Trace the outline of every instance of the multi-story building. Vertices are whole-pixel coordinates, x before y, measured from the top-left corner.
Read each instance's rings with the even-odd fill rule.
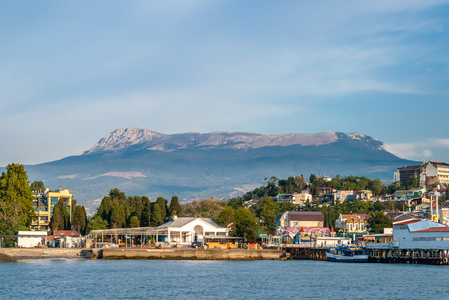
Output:
[[[335,224],[336,228],[340,228],[349,233],[358,233],[367,231],[367,229],[366,214],[359,213],[355,213],[353,214],[340,214],[338,219],[336,220]]]
[[[329,235],[330,231],[328,227],[323,227],[324,220],[323,215],[320,211],[289,211],[279,214],[276,218],[276,235],[282,235],[287,233],[291,236],[295,236],[297,234],[301,231],[303,231],[308,234],[315,233],[315,235],[323,234],[324,235]]]
[[[400,168],[398,168],[396,174],[395,172],[394,181],[398,181],[400,182],[402,186],[407,187],[410,177],[415,176],[419,176],[422,172],[422,165],[415,165],[411,166],[404,166]],[[424,177],[419,177],[422,178]]]
[[[432,184],[442,184],[446,186],[449,184],[449,164],[442,162],[432,161],[428,161],[426,164],[423,160],[423,165],[405,166],[397,169],[397,172],[394,173],[394,181],[399,181],[403,186],[407,187],[409,180],[411,176],[416,176],[419,180],[419,187],[426,187]]]
[[[340,190],[333,194],[334,203],[342,203],[348,199],[350,198],[357,199],[358,197],[357,191],[349,190],[344,190],[346,191]]]
[[[60,186],[60,189],[55,191],[51,191],[47,189],[44,193],[37,193],[33,202],[33,207],[36,213],[36,217],[32,221],[31,226],[31,230],[49,230],[49,224],[53,215],[54,206],[55,206],[61,198],[64,202],[65,208],[69,214],[71,222],[72,208],[72,195],[67,188],[63,190]]]
[[[318,196],[320,197],[324,197],[322,196],[328,195],[330,196],[337,192],[337,190],[333,188],[329,187],[318,187]]]
[[[294,193],[292,194],[278,194],[276,197],[276,201],[287,201],[293,204],[298,206],[302,206],[306,204],[307,201],[312,202],[312,195],[308,193]]]
[[[423,170],[423,174],[426,179],[426,184],[439,183],[445,185],[445,186],[449,184],[449,164],[441,162],[431,161],[427,162],[429,163],[424,164]]]

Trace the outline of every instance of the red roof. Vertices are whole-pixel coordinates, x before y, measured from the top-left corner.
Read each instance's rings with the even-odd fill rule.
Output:
[[[75,237],[79,237],[80,235],[77,231],[73,230],[53,230],[53,236],[62,236]]]
[[[417,222],[418,222],[422,221],[418,219],[414,219],[412,220],[408,220],[400,222],[396,222],[392,224],[394,225],[405,225]]]

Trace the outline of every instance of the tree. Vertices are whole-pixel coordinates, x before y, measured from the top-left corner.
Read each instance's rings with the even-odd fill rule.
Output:
[[[243,207],[244,202],[242,198],[241,197],[237,197],[235,198],[231,198],[227,204],[235,210],[236,210],[240,207]]]
[[[69,230],[71,229],[70,216],[62,199],[59,199],[53,209],[53,214],[50,223],[50,228],[53,230]]]
[[[39,192],[43,192],[45,191],[45,187],[43,182],[41,181],[35,181],[31,183],[30,187],[31,191],[39,193]]]
[[[140,226],[140,222],[137,216],[133,216],[130,218],[130,222],[129,227],[133,228],[134,227],[138,227]]]
[[[196,200],[186,203],[181,204],[181,211],[180,216],[187,217],[196,217],[211,218],[214,222],[218,222],[219,215],[224,208],[223,203],[216,199],[211,198],[207,199]]]
[[[55,205],[53,209],[53,214],[50,223],[50,228],[53,230],[64,230],[65,221],[64,214],[64,208],[61,209],[60,205],[59,204],[60,199],[56,205]]]
[[[151,225],[156,226],[158,226],[162,224],[163,222],[161,215],[161,209],[158,203],[154,203],[151,213]]]
[[[27,173],[22,165],[18,164],[11,164],[6,167],[6,173],[3,172],[0,178],[0,231],[5,230],[15,230],[21,226],[29,226],[35,213],[32,202],[34,198],[32,194],[28,180]]]
[[[115,198],[112,203],[112,210],[111,214],[110,223],[111,228],[121,228],[125,227],[126,223],[126,210],[125,203],[117,198]]]
[[[226,205],[224,208],[221,212],[218,217],[218,224],[222,225],[223,226],[230,226],[234,221],[234,209],[230,206]]]
[[[232,227],[234,236],[236,236],[248,238],[250,240],[257,238],[258,234],[258,228],[257,219],[250,214],[252,213],[248,210],[243,208],[239,208],[235,211],[234,218],[234,223]]]
[[[369,213],[369,217],[367,221],[369,231],[371,231],[377,233],[383,233],[383,229],[386,228],[391,228],[392,226],[392,220],[386,215],[381,211],[374,211]]]
[[[178,198],[177,196],[173,196],[171,200],[169,208],[170,216],[173,216],[178,214],[181,210],[181,204],[180,206]]]
[[[256,209],[256,215],[263,221],[264,225],[264,229],[266,233],[273,234],[275,233],[276,227],[276,218],[279,213],[279,208],[277,204],[278,203],[273,202],[270,197],[265,197],[259,202],[258,209]]]
[[[97,212],[96,215],[101,217],[102,219],[107,221],[109,223],[111,218],[112,206],[112,200],[109,196],[105,196],[102,200]]]
[[[112,200],[117,199],[121,201],[125,201],[126,200],[126,196],[124,192],[120,191],[118,188],[114,188],[109,191],[109,196]]]
[[[419,187],[419,184],[420,178],[419,174],[414,174],[409,177],[407,183],[407,189],[410,189]]]
[[[150,226],[151,216],[151,204],[148,197],[144,196],[142,198],[143,208],[140,220],[140,226],[142,227],[146,227]]]
[[[162,222],[166,220],[167,214],[167,201],[166,199],[162,197],[158,197],[156,201],[156,202],[159,206],[160,207],[160,211]]]
[[[80,205],[75,207],[75,212],[72,219],[72,228],[78,232],[78,233],[82,233],[86,231],[87,223],[87,219],[85,209],[85,207]]]
[[[102,219],[101,216],[98,216],[92,219],[89,219],[88,224],[89,230],[98,230],[107,229],[109,225],[107,221]]]

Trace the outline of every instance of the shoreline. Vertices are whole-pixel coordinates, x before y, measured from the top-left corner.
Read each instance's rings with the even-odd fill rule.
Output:
[[[262,249],[258,250],[238,249],[161,249],[121,248],[87,249],[81,248],[77,249],[69,248],[0,248],[0,261],[14,261],[22,259],[68,258],[75,259],[136,259],[171,260],[282,260],[287,258],[283,250],[278,250]]]

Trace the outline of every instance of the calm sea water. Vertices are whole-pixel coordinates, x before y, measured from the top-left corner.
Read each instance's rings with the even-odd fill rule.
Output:
[[[172,261],[150,260],[94,260],[72,259],[42,259],[14,262],[0,262],[0,299],[7,299],[207,299],[390,299],[449,299],[449,266],[440,266],[399,264],[356,264],[310,261]]]

